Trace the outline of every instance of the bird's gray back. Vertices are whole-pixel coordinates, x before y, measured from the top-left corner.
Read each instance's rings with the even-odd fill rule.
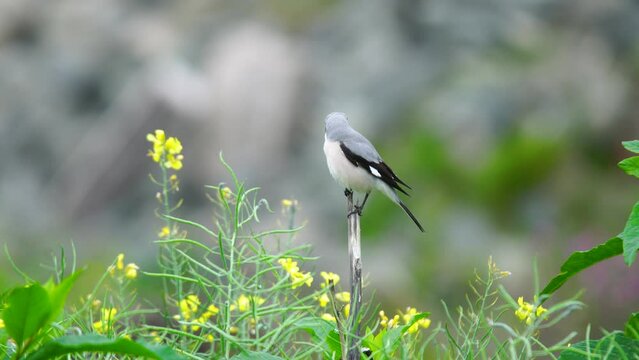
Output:
[[[341,113],[331,113],[326,119],[326,135],[329,140],[340,142],[344,144],[349,149],[354,153],[368,161],[373,162],[378,162],[382,161],[381,157],[372,144],[372,143],[348,124],[345,114]]]

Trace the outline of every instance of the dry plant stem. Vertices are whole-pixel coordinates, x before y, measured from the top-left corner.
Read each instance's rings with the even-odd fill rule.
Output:
[[[350,321],[348,334],[350,338],[349,345],[348,360],[360,360],[359,342],[360,332],[359,315],[362,299],[362,267],[360,237],[360,216],[355,207],[353,200],[353,192],[347,192],[347,214],[349,214],[347,219],[348,227],[348,240],[350,264],[351,297],[350,306]]]
[[[337,308],[335,300],[336,296],[334,284],[333,279],[329,280],[330,298],[330,302],[332,306],[333,313],[335,317],[339,335],[342,354],[341,355],[341,359],[348,359],[348,345],[346,340],[347,334],[347,329],[345,329],[345,320],[342,316],[342,312],[340,312]]]

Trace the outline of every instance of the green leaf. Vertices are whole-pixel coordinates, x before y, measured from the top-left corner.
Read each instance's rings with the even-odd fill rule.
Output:
[[[634,312],[636,313],[632,313],[628,321],[625,326],[624,334],[628,337],[632,339],[639,340],[639,312]]]
[[[636,258],[637,251],[639,250],[639,201],[634,206],[624,229],[622,233],[617,236],[623,240],[623,251],[624,259],[625,263],[629,266],[633,263]]]
[[[549,295],[553,293],[557,290],[571,277],[589,267],[599,262],[614,256],[622,254],[623,250],[623,243],[621,238],[617,237],[610,239],[606,242],[586,251],[578,251],[571,254],[561,267],[561,272],[554,277],[539,294],[542,302],[546,299],[541,295]]]
[[[606,359],[635,359],[639,354],[639,340],[635,340],[624,336],[622,332],[615,332],[599,340],[588,340],[580,342],[563,351],[560,355],[559,360]]]
[[[231,360],[284,360],[281,357],[268,354],[269,353],[261,352],[246,352],[248,353],[239,354],[232,357]]]
[[[366,337],[362,341],[363,347],[367,347],[371,350],[374,355],[383,349],[383,338],[386,333],[386,329],[382,328],[379,330],[377,334],[374,334],[370,328],[366,328]]]
[[[387,330],[382,339],[382,346],[385,355],[391,357],[397,348],[400,343],[401,336],[403,333],[403,327],[398,327]]]
[[[296,326],[310,334],[314,341],[321,343],[323,348],[324,354],[327,358],[332,358],[341,354],[341,345],[338,332],[335,326],[335,324],[319,318],[308,318],[299,321]]]
[[[185,358],[176,354],[171,348],[161,345],[150,345],[136,342],[122,338],[112,339],[99,335],[92,334],[90,335],[80,335],[66,336],[58,338],[45,344],[24,360],[43,360],[69,354],[88,352],[106,353],[128,355],[139,356],[147,358],[162,360],[181,360]]]
[[[48,293],[50,298],[52,310],[51,316],[49,320],[52,321],[61,313],[64,308],[65,303],[68,295],[73,285],[81,273],[80,271],[74,273],[70,276],[61,281],[59,285],[53,285],[52,281],[49,282],[44,286]]]
[[[406,333],[411,326],[412,326],[420,320],[424,318],[426,318],[430,316],[430,312],[421,312],[423,313],[418,313],[414,315],[408,323],[402,327],[402,334]]]
[[[623,160],[618,163],[618,166],[628,174],[639,178],[639,156],[635,156],[633,157],[627,158]]]
[[[627,150],[635,153],[639,153],[639,140],[635,140],[631,141],[626,141],[622,142],[622,144]]]
[[[3,312],[3,318],[7,332],[16,342],[21,349],[25,342],[35,336],[37,332],[45,326],[51,317],[52,308],[49,296],[45,289],[40,285],[36,283],[22,287],[19,287],[12,290],[7,299],[7,307]]]

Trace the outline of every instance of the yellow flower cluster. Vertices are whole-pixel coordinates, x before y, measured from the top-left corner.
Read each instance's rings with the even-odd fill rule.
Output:
[[[167,140],[164,130],[158,129],[152,134],[147,134],[147,140],[153,144],[153,149],[149,151],[148,155],[156,162],[161,164],[168,169],[180,170],[183,166],[182,161],[184,157],[181,153],[183,149],[180,141],[175,137],[169,137]]]
[[[100,320],[93,323],[92,325],[95,331],[100,334],[106,334],[112,327],[115,315],[117,314],[117,308],[102,308],[100,311],[101,315]]]
[[[323,279],[324,279],[324,283],[320,286],[324,287],[327,285],[331,285],[335,286],[339,283],[340,279],[340,275],[331,272],[327,272],[323,271],[320,274]]]
[[[346,291],[342,292],[340,292],[336,294],[335,295],[335,299],[341,302],[346,303],[350,303],[350,293]],[[318,299],[320,307],[326,307],[327,305],[330,301],[330,299],[327,293],[323,293]]]
[[[389,329],[398,327],[400,324],[400,319],[404,321],[404,325],[408,325],[419,312],[413,307],[407,307],[406,312],[394,315],[390,320],[383,310],[379,312],[380,323],[380,327]],[[427,329],[431,324],[431,320],[426,318],[422,318],[418,320],[408,328],[407,333],[412,334],[417,332],[420,328]]]
[[[129,263],[125,265],[124,260],[125,255],[123,253],[119,253],[116,259],[116,264],[109,267],[108,270],[111,276],[114,277],[119,275],[123,275],[126,279],[136,279],[139,268],[135,263]]]
[[[340,302],[345,303],[342,311],[347,318],[350,314],[350,293],[346,291],[335,293],[335,299]],[[318,299],[320,307],[325,308],[330,301],[330,299],[327,293],[323,293]],[[335,317],[329,313],[325,313],[320,316],[325,320],[335,322]]]
[[[410,334],[417,332],[420,328],[427,329],[431,324],[431,320],[427,318],[421,318],[408,328],[407,332]],[[407,307],[406,312],[402,316],[405,324],[409,324],[413,320],[414,316],[419,312],[413,307]]]
[[[282,267],[289,275],[292,283],[291,285],[293,289],[301,286],[305,284],[310,287],[313,281],[313,278],[310,272],[305,273],[301,272],[296,262],[289,258],[278,259],[278,262]]]
[[[380,326],[383,328],[394,328],[398,326],[400,316],[397,314],[391,319],[388,318],[383,310],[382,309],[379,313],[380,321]]]
[[[530,303],[524,301],[524,297],[519,297],[518,302],[519,308],[515,311],[515,315],[522,321],[525,321],[527,325],[531,324],[544,313],[548,310],[544,308],[544,307],[540,305],[536,307]]]
[[[229,306],[231,311],[237,310],[240,312],[245,312],[251,309],[251,303],[256,307],[265,303],[265,299],[258,296],[247,296],[242,293],[234,303]]]
[[[178,306],[180,310],[180,315],[175,315],[173,319],[188,321],[195,323],[191,325],[191,331],[198,331],[201,327],[201,325],[206,323],[211,318],[219,313],[219,308],[212,304],[199,314],[201,302],[198,296],[194,294],[190,294],[178,302]],[[182,325],[183,330],[186,330],[186,325]]]

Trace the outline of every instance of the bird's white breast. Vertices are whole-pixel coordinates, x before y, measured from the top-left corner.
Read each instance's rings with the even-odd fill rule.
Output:
[[[369,192],[376,186],[376,179],[363,169],[352,164],[346,157],[340,147],[340,142],[328,140],[325,135],[325,140],[323,149],[325,153],[329,170],[333,178],[346,188],[348,188],[358,192]]]

